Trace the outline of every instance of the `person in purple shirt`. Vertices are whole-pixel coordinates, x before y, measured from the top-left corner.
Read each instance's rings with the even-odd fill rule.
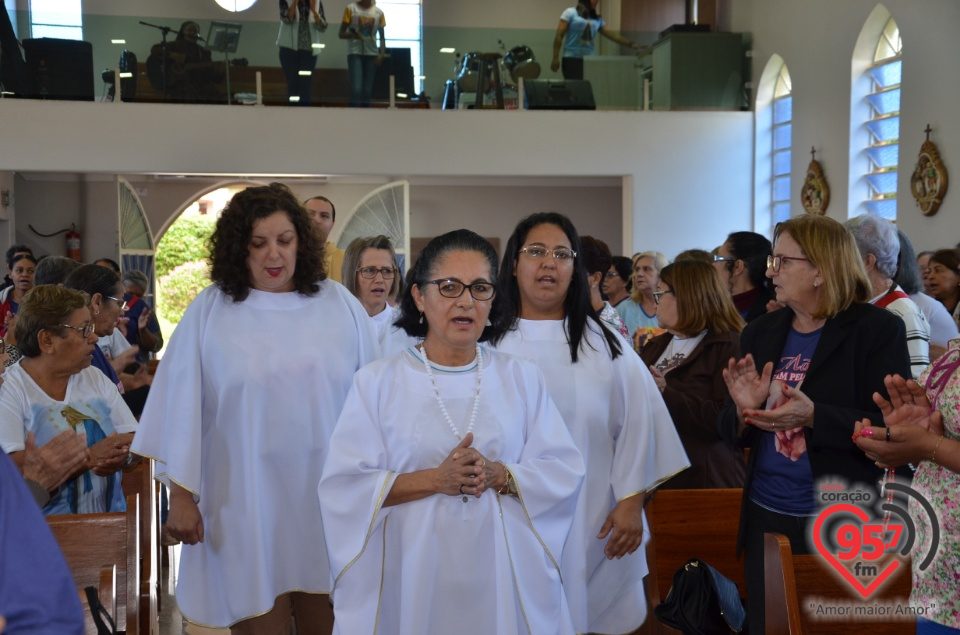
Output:
[[[63,635],[82,635],[84,631],[84,619],[78,593],[73,578],[53,535],[19,472],[6,454],[0,452],[0,550],[0,618],[6,622],[3,632],[9,635],[25,633],[55,633]]]

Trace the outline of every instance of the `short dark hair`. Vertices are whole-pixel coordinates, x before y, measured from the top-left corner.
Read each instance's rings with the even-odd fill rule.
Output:
[[[6,263],[8,268],[12,268],[14,256],[21,251],[33,255],[32,249],[28,246],[24,244],[14,244],[6,252]]]
[[[35,265],[37,265],[39,260],[31,254],[21,254],[13,257],[11,263],[11,269],[19,262],[22,260],[27,260],[31,262]]]
[[[331,208],[332,219],[334,223],[336,220],[336,209],[334,203],[330,199],[326,197],[321,195],[317,195],[309,198],[304,201],[303,205],[305,206],[309,201],[314,200],[319,200],[327,202]]]
[[[743,261],[750,283],[757,288],[772,288],[772,282],[766,277],[767,259],[772,253],[772,243],[764,236],[755,232],[745,231],[730,233],[726,240],[730,252],[733,258]],[[726,261],[727,269],[731,271],[735,262]]]
[[[111,269],[98,265],[82,265],[70,274],[63,283],[64,287],[85,292],[92,298],[96,293],[104,297],[114,294],[120,279]]]
[[[308,214],[287,186],[279,183],[272,183],[266,186],[249,187],[234,195],[220,215],[210,242],[210,278],[226,294],[237,302],[245,300],[249,294],[252,282],[247,260],[253,227],[256,222],[279,211],[287,214],[296,231],[298,242],[296,261],[293,279],[295,290],[302,295],[314,295],[320,290],[319,282],[328,277],[324,265],[324,247]]]
[[[574,269],[571,282],[564,301],[565,327],[570,349],[571,361],[575,363],[589,322],[593,322],[593,328],[605,338],[612,360],[621,355],[622,349],[618,336],[603,326],[592,307],[586,269],[581,255],[582,245],[578,232],[568,217],[555,212],[542,212],[531,215],[520,221],[508,241],[503,256],[499,277],[499,289],[507,304],[512,325],[519,319],[521,310],[520,290],[514,270],[522,246],[531,230],[538,225],[549,224],[557,226],[564,232],[577,255],[574,259]],[[495,344],[502,339],[502,335],[492,340]]]
[[[604,274],[609,270],[612,265],[612,256],[608,246],[602,241],[591,236],[581,236],[581,245],[584,265],[587,273],[592,274],[599,272]]]
[[[62,284],[73,271],[82,266],[78,261],[62,256],[48,256],[37,264],[34,276],[34,286],[49,284]]]
[[[612,261],[612,267],[614,267],[617,272],[618,276],[626,282],[626,289],[628,293],[632,290],[632,274],[633,266],[631,258],[624,256],[613,256]]]
[[[460,229],[439,236],[431,240],[421,252],[406,281],[406,287],[399,306],[400,315],[393,325],[402,329],[411,337],[425,337],[429,327],[425,320],[421,324],[421,314],[412,296],[413,284],[421,287],[431,279],[437,262],[448,254],[461,251],[476,252],[484,256],[490,267],[491,283],[496,285],[497,275],[497,253],[488,240],[469,230]],[[499,339],[507,330],[513,319],[506,309],[504,300],[498,290],[492,302],[489,318],[490,324],[484,328],[479,341]]]
[[[17,346],[24,357],[38,357],[41,353],[38,337],[41,330],[47,330],[63,337],[66,329],[62,325],[74,311],[89,305],[89,296],[83,292],[64,288],[56,285],[40,285],[31,289],[21,300],[14,329],[17,340]]]
[[[100,258],[93,262],[96,264],[105,263],[119,276],[121,273],[121,269],[118,263],[112,259],[106,258]]]

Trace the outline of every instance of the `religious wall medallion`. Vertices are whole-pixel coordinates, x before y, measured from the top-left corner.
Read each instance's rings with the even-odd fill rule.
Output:
[[[801,203],[806,212],[811,214],[824,215],[830,200],[830,189],[823,172],[821,164],[815,158],[815,148],[811,148],[811,159],[801,192]]]
[[[931,216],[937,212],[947,191],[948,181],[947,171],[940,158],[937,147],[929,138],[931,130],[929,125],[925,128],[926,138],[921,147],[917,162],[910,180],[911,192],[921,210],[924,215]]]

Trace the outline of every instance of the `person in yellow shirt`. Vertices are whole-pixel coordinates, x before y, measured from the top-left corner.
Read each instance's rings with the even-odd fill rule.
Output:
[[[328,278],[342,283],[341,270],[345,252],[327,239],[335,223],[336,213],[334,204],[327,198],[323,196],[315,196],[305,201],[304,205],[313,221],[319,229],[325,246],[325,267]]]

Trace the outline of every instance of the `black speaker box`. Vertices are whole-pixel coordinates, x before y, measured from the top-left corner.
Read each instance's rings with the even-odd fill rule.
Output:
[[[590,82],[586,80],[524,80],[525,108],[533,110],[595,110],[596,106]]]
[[[36,99],[76,100],[94,101],[94,78],[92,44],[88,42],[50,38],[23,39],[28,76],[30,80],[30,89],[27,96]]]
[[[395,92],[405,94],[409,97],[414,97],[413,69],[411,62],[411,50],[407,48],[388,48],[386,50],[386,57],[376,71],[372,97],[377,100],[389,100],[389,74],[393,74],[395,78]]]

